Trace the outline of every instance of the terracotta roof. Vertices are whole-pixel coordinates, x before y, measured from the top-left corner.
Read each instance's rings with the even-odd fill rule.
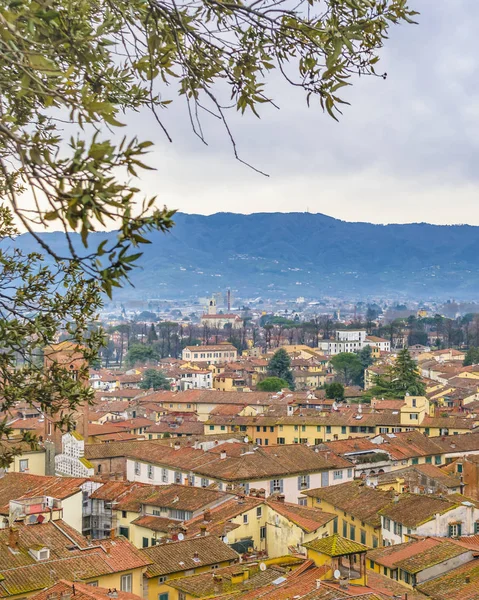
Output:
[[[10,500],[17,500],[21,498],[44,496],[50,496],[62,500],[67,498],[81,491],[81,485],[89,479],[81,478],[58,477],[50,476],[44,476],[21,473],[9,472],[0,478],[0,513],[7,514]]]
[[[140,551],[150,563],[146,574],[148,578],[171,574],[228,561],[239,561],[239,555],[231,548],[215,536],[202,536],[181,541],[162,544],[146,548]],[[197,552],[197,559],[194,558]]]
[[[444,574],[417,586],[417,590],[437,600],[477,600],[479,596],[478,592],[479,578],[479,561],[472,561],[462,566],[452,570]]]
[[[175,435],[181,434],[186,435],[204,434],[204,423],[199,421],[186,420],[181,423],[177,423],[170,421],[162,420],[148,428],[148,433],[171,433]]]
[[[169,580],[166,585],[181,591],[190,596],[201,598],[233,594],[236,597],[242,598],[242,592],[249,590],[257,590],[262,587],[270,584],[277,579],[287,573],[286,569],[276,565],[272,565],[264,571],[261,571],[257,562],[252,564],[244,563],[215,570],[213,578],[210,572]],[[233,583],[232,578],[234,574],[242,573],[247,571],[248,575],[247,579],[238,583]]]
[[[152,515],[143,515],[130,522],[134,525],[155,531],[159,532],[163,532],[167,533],[172,526],[178,526],[179,522],[178,520]]]
[[[206,531],[212,535],[224,535],[226,531],[230,531],[236,527],[230,521],[236,517],[265,503],[264,499],[249,497],[245,497],[240,500],[236,499],[230,500],[208,511],[208,521],[205,521],[205,515],[202,514],[184,523],[189,537],[193,537],[198,535],[201,531],[202,527],[206,527]]]
[[[431,464],[423,464],[419,465],[413,465],[400,469],[377,475],[379,484],[384,484],[390,481],[397,481],[395,479],[405,477],[407,480],[407,475],[415,473],[423,474],[432,479],[433,479],[446,488],[458,488],[460,485],[460,479],[449,474],[443,469]]]
[[[460,435],[436,437],[430,438],[440,448],[442,453],[455,453],[475,451],[479,450],[479,434],[463,434]]]
[[[125,444],[124,454],[132,459],[175,468],[187,469],[197,474],[228,481],[243,481],[253,477],[260,480],[267,479],[277,475],[282,476],[305,473],[318,472],[329,469],[350,467],[352,463],[330,452],[316,452],[308,446],[296,444],[265,447],[260,447],[251,452],[245,452],[238,457],[233,444],[230,454],[229,443],[223,443],[220,448],[228,454],[224,459],[217,449],[206,451],[189,446],[176,449],[166,445],[152,444],[152,441],[137,443],[133,442]],[[86,448],[85,454],[88,459],[105,456],[93,444]],[[107,454],[111,444],[100,444],[96,446],[106,447]]]
[[[230,351],[237,352],[236,347],[231,344],[220,344],[218,345],[212,345],[186,346],[185,349],[194,352],[211,352],[226,351]]]
[[[340,536],[337,534],[336,534],[322,538],[317,538],[311,542],[303,543],[304,547],[326,555],[331,557],[335,557],[364,552],[369,548],[367,546]]]
[[[460,504],[460,501],[456,501],[431,495],[419,494],[402,494],[397,501],[391,503],[379,511],[380,514],[387,517],[396,522],[400,523],[408,528],[414,529],[420,525],[434,518],[437,513],[442,514],[451,510]]]
[[[8,546],[9,529],[0,530],[0,597],[24,594],[47,588],[53,580],[65,578],[72,580],[78,579],[80,573],[83,580],[132,569],[147,567],[150,562],[147,557],[123,538],[112,540],[101,540],[101,546],[97,544],[88,545],[88,540],[61,520],[37,525],[19,526],[17,530],[19,538],[18,543],[19,553],[11,552]],[[50,558],[39,562],[30,554],[29,550],[40,547],[47,547],[50,551]]]
[[[336,508],[344,511],[354,516],[354,517],[375,527],[380,527],[381,521],[378,512],[392,501],[393,494],[388,491],[377,490],[371,487],[367,486],[362,481],[356,480],[355,481],[314,489],[306,490],[303,494],[319,499],[332,505]]]
[[[404,432],[391,434],[379,434],[384,441],[377,447],[391,454],[391,456],[397,460],[408,458],[441,454],[442,450],[436,441],[441,438],[431,438],[424,435],[418,431],[408,431]],[[462,436],[453,436],[455,438]]]
[[[425,569],[466,553],[467,549],[460,546],[446,539],[429,538],[425,538],[396,545],[375,549],[368,552],[367,558],[383,566],[393,569],[399,568],[408,572],[411,574],[415,574]]]
[[[76,581],[74,582],[61,580],[55,584],[30,597],[35,600],[52,600],[54,593],[59,598],[68,593],[77,600],[110,600],[112,596],[109,596],[110,590],[106,588],[96,587]],[[125,592],[117,590],[117,600],[138,600],[141,598],[135,594]]]
[[[316,508],[311,508],[296,504],[276,501],[269,499],[265,501],[273,510],[285,517],[292,523],[298,526],[306,532],[310,534],[336,518],[335,514],[329,513]]]

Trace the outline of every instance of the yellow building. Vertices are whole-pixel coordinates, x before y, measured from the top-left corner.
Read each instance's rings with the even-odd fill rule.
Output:
[[[209,572],[213,573],[217,569],[228,566],[240,560],[239,554],[215,536],[204,536],[155,546],[139,551],[150,564],[147,569],[146,574],[148,585],[148,600],[168,600],[171,589],[166,583],[171,580],[186,576]]]
[[[42,446],[36,449],[32,449],[29,444],[22,442],[17,442],[13,441],[2,441],[0,451],[2,455],[10,451],[14,448],[20,448],[21,453],[12,457],[12,461],[7,469],[8,472],[23,473],[27,473],[35,475],[45,475],[45,469],[46,465],[45,460],[45,450]]]
[[[335,534],[332,536],[315,540],[306,544],[307,553],[308,559],[313,560],[317,567],[326,566],[330,569],[325,572],[322,578],[325,579],[347,580],[352,585],[356,585],[367,586],[367,577],[366,558],[367,546],[350,540]]]
[[[89,584],[136,594],[143,597],[143,575],[150,561],[125,539],[104,540],[100,543],[91,543],[63,521],[47,522],[33,526],[20,524],[0,531],[0,579],[3,597],[15,599],[28,598],[37,592],[50,586],[52,582],[64,579],[71,581],[81,581]]]
[[[335,532],[335,515],[316,508],[311,508],[278,500],[249,496],[236,500],[232,500],[184,524],[188,537],[208,533],[219,536],[235,549],[242,547],[246,550],[251,549],[251,553],[264,553],[270,558],[285,556],[293,546],[301,551],[304,543],[319,537],[331,535]]]
[[[391,492],[376,490],[365,485],[363,481],[357,480],[350,482],[327,487],[308,490],[304,493],[308,498],[308,506],[320,508],[326,512],[335,514],[338,520],[337,530],[343,537],[370,547],[375,548],[382,545],[381,528],[381,521],[378,511],[392,502],[393,497]]]

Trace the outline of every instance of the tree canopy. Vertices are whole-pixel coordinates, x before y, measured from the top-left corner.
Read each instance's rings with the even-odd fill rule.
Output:
[[[341,382],[346,385],[350,385],[354,384],[359,385],[364,368],[360,358],[357,353],[341,352],[331,358],[331,363]]]
[[[289,388],[290,386],[287,381],[281,378],[277,377],[268,377],[260,381],[257,385],[257,390],[260,391],[274,392],[278,392],[285,388]]]
[[[291,361],[289,356],[284,349],[280,348],[273,355],[268,364],[267,372],[270,377],[275,377],[285,381],[290,389],[294,389],[294,381],[291,368]]]
[[[141,389],[167,390],[171,390],[171,385],[169,380],[168,380],[163,372],[155,369],[146,369],[143,375],[143,378],[140,384]]]
[[[424,396],[426,389],[422,380],[417,365],[410,355],[409,351],[405,348],[399,352],[394,364],[390,366],[385,375],[377,377],[374,386],[370,392],[376,395],[391,398],[404,398],[406,394],[414,396]]]
[[[326,398],[336,400],[342,401],[344,398],[344,385],[338,382],[333,382],[324,386]]]
[[[152,346],[145,344],[133,344],[128,351],[126,358],[126,364],[129,366],[142,365],[154,363],[158,361],[160,357],[157,352]]]
[[[466,354],[463,362],[463,366],[469,366],[477,364],[479,364],[479,348],[473,346],[473,347],[469,348]]]

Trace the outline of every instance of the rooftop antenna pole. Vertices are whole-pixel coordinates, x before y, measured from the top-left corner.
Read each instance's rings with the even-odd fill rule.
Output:
[[[231,309],[231,292],[229,288],[227,291],[227,303],[228,313],[230,313]]]

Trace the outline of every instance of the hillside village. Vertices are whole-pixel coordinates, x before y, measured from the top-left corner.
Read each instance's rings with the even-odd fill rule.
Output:
[[[161,358],[126,367],[90,368],[85,385],[93,388],[93,403],[76,408],[74,429],[61,431],[50,416],[20,400],[5,417],[11,432],[2,442],[3,452],[16,448],[12,461],[0,478],[0,592],[1,598],[55,600],[81,595],[84,599],[175,600],[239,598],[329,600],[356,597],[369,600],[477,598],[479,542],[479,364],[464,365],[467,351],[453,348],[435,349],[415,344],[408,349],[392,349],[390,340],[369,334],[363,329],[345,329],[315,345],[280,343],[275,347],[250,346],[242,351],[225,339],[184,346],[180,357]],[[46,361],[65,360],[74,378],[81,372],[76,351],[68,342],[60,342],[45,353]],[[343,356],[368,358],[360,375],[362,385],[349,382]],[[421,393],[397,392],[394,387],[401,364]],[[262,391],[262,383],[276,377],[282,382],[280,389]],[[27,432],[36,437],[36,444],[17,441]]]

